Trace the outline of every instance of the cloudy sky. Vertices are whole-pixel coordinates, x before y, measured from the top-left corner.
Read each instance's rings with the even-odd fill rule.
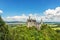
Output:
[[[32,19],[36,19],[37,21],[41,21],[39,20],[43,19],[43,21],[48,22],[60,22],[60,0],[0,0],[0,14],[5,21],[26,21],[30,15]]]

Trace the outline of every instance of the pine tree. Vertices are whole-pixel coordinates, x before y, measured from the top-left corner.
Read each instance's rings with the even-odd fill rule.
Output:
[[[7,40],[7,35],[8,37],[7,33],[8,35],[8,28],[5,23],[1,17],[0,15],[0,40]]]

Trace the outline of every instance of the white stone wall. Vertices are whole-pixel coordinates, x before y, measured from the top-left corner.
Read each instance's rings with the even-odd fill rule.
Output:
[[[28,22],[27,24],[28,26],[27,27],[37,26],[36,25],[36,23],[34,22]]]

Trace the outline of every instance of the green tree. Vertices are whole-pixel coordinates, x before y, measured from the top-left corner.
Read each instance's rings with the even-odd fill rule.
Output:
[[[8,40],[7,35],[8,37],[8,27],[5,23],[1,17],[0,15],[0,40]]]

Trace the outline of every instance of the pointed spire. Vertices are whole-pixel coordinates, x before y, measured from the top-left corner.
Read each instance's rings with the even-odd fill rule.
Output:
[[[30,15],[29,18],[30,20]]]
[[[43,24],[43,21],[41,17],[41,24]]]
[[[31,16],[29,16],[29,19],[31,19]]]
[[[42,23],[42,19],[41,17],[41,21]]]

